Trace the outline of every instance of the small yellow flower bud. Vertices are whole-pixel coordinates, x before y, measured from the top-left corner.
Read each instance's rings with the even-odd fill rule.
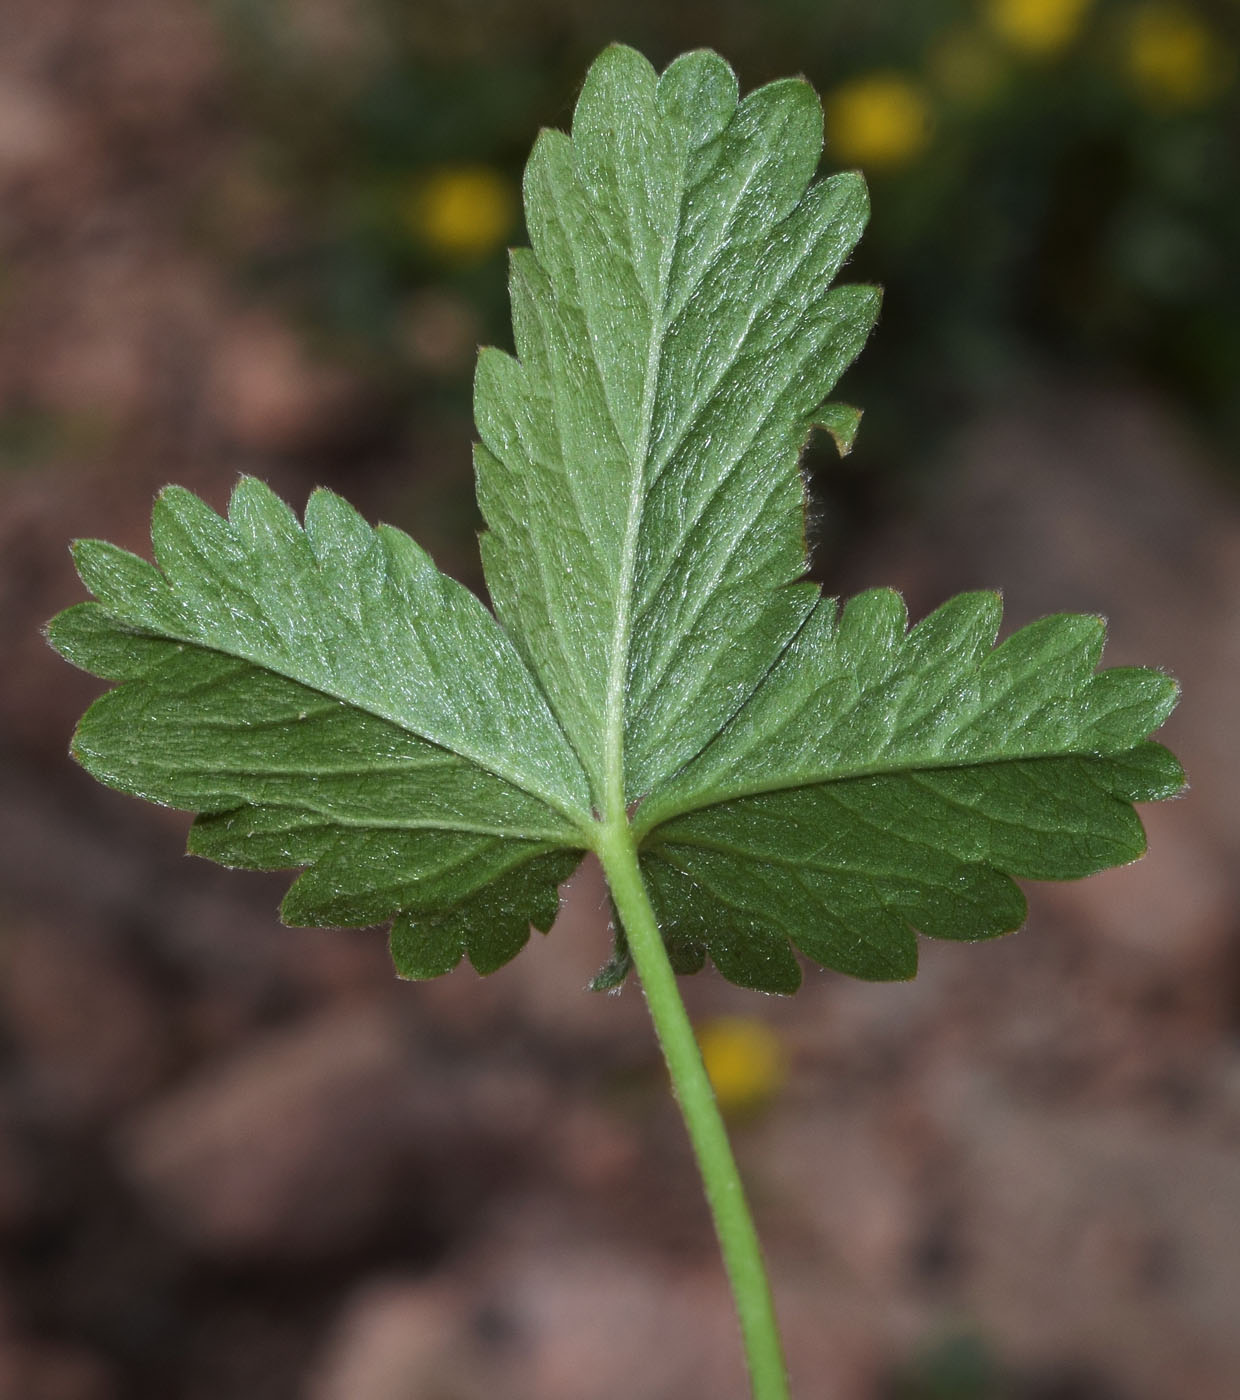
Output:
[[[984,13],[986,21],[991,30],[1017,50],[1034,57],[1048,57],[1063,50],[1077,35],[1092,0],[987,0]]]
[[[1133,17],[1128,35],[1126,56],[1129,73],[1140,94],[1153,107],[1185,107],[1199,105],[1213,99],[1227,84],[1233,65],[1203,22],[1186,7],[1169,4],[1153,4],[1142,7]]]
[[[778,1094],[787,1077],[787,1059],[781,1040],[765,1023],[751,1018],[723,1017],[706,1023],[698,1029],[698,1040],[705,1066],[721,1108],[726,1113],[745,1113],[762,1107]]]
[[[894,167],[906,162],[923,149],[929,139],[930,113],[928,102],[920,89],[907,79],[897,73],[876,73],[847,82],[826,98],[828,151],[837,159],[866,167]]]
[[[430,174],[411,194],[403,207],[407,225],[418,238],[441,256],[462,261],[479,261],[500,246],[514,225],[516,210],[515,196],[510,184],[501,173],[487,166],[461,166],[442,169]]]

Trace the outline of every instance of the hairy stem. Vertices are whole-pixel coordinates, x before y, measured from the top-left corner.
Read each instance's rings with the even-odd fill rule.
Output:
[[[768,1277],[756,1231],[727,1134],[641,875],[633,831],[621,810],[599,827],[597,850],[624,930],[702,1177],[735,1302],[755,1400],[789,1400],[788,1381]]]

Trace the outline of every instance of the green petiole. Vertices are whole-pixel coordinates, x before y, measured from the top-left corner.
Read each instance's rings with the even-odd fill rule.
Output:
[[[623,811],[598,826],[596,847],[618,912],[701,1174],[736,1307],[755,1400],[789,1400],[787,1374],[767,1270],[737,1164],[640,871],[635,836]]]

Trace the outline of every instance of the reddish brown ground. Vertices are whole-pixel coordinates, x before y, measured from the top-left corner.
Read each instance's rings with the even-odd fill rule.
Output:
[[[25,433],[0,480],[0,1397],[16,1400],[741,1400],[741,1362],[704,1208],[635,992],[600,1000],[582,989],[607,950],[597,879],[582,875],[553,934],[488,982],[462,971],[430,987],[397,984],[377,933],[281,930],[273,914],[283,879],[230,874],[180,856],[186,820],[100,790],[64,758],[71,724],[98,687],[47,652],[38,626],[80,595],[65,543],[89,533],[141,550],[151,494],[176,479],[221,504],[238,470],[256,470],[298,502],[318,479],[344,487],[362,507],[420,531],[421,503],[460,499],[470,433],[418,427],[400,458],[367,439],[370,389],[309,355],[274,311],[242,296],[213,235],[246,154],[211,28],[191,0],[44,0],[0,8],[0,419]],[[1186,435],[1140,393],[1046,383],[962,433],[932,505],[866,540],[833,588],[898,583],[918,613],[960,586],[1003,585],[1013,622],[1065,607],[1111,617],[1110,661],[1158,663],[1180,675],[1188,698],[1167,732],[1194,777],[1191,795],[1148,813],[1153,853],[1137,867],[1033,895],[1029,931],[987,947],[928,946],[915,984],[878,988],[815,975],[794,1002],[767,1001],[704,976],[690,990],[695,1012],[759,1015],[785,1036],[794,1072],[778,1102],[736,1132],[773,1268],[798,1397],[861,1400],[891,1395],[891,1370],[942,1336],[980,1336],[1021,1397],[1228,1400],[1240,1370],[1240,964],[1237,959],[1237,664],[1240,660],[1240,519]],[[442,563],[473,578],[467,528],[439,542]]]

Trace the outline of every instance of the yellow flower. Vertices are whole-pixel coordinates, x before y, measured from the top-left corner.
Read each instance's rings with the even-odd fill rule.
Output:
[[[990,28],[1013,47],[1031,56],[1044,57],[1057,53],[1067,46],[1077,34],[1092,0],[985,0],[984,15]]]
[[[1190,106],[1209,101],[1225,86],[1230,74],[1229,58],[1203,23],[1188,9],[1175,5],[1154,4],[1142,7],[1133,18],[1127,40],[1127,65],[1133,81],[1146,100],[1155,106]]]
[[[836,89],[826,100],[828,150],[841,160],[871,167],[894,167],[905,163],[923,149],[929,139],[930,111],[926,97],[918,87],[897,73],[876,73],[850,81]]]
[[[478,261],[500,246],[514,225],[516,209],[514,193],[508,181],[497,170],[480,165],[449,167],[433,172],[417,187],[405,202],[403,212],[408,226],[419,239],[442,256],[463,261]]]
[[[927,56],[928,68],[935,85],[950,100],[971,106],[983,104],[995,96],[1003,84],[1006,74],[1006,59],[996,48],[992,39],[974,30],[957,28],[946,33],[934,42]]]
[[[762,1107],[780,1091],[787,1077],[786,1055],[779,1037],[764,1023],[749,1018],[723,1017],[706,1023],[696,1032],[705,1066],[721,1108],[726,1113],[744,1113]]]

